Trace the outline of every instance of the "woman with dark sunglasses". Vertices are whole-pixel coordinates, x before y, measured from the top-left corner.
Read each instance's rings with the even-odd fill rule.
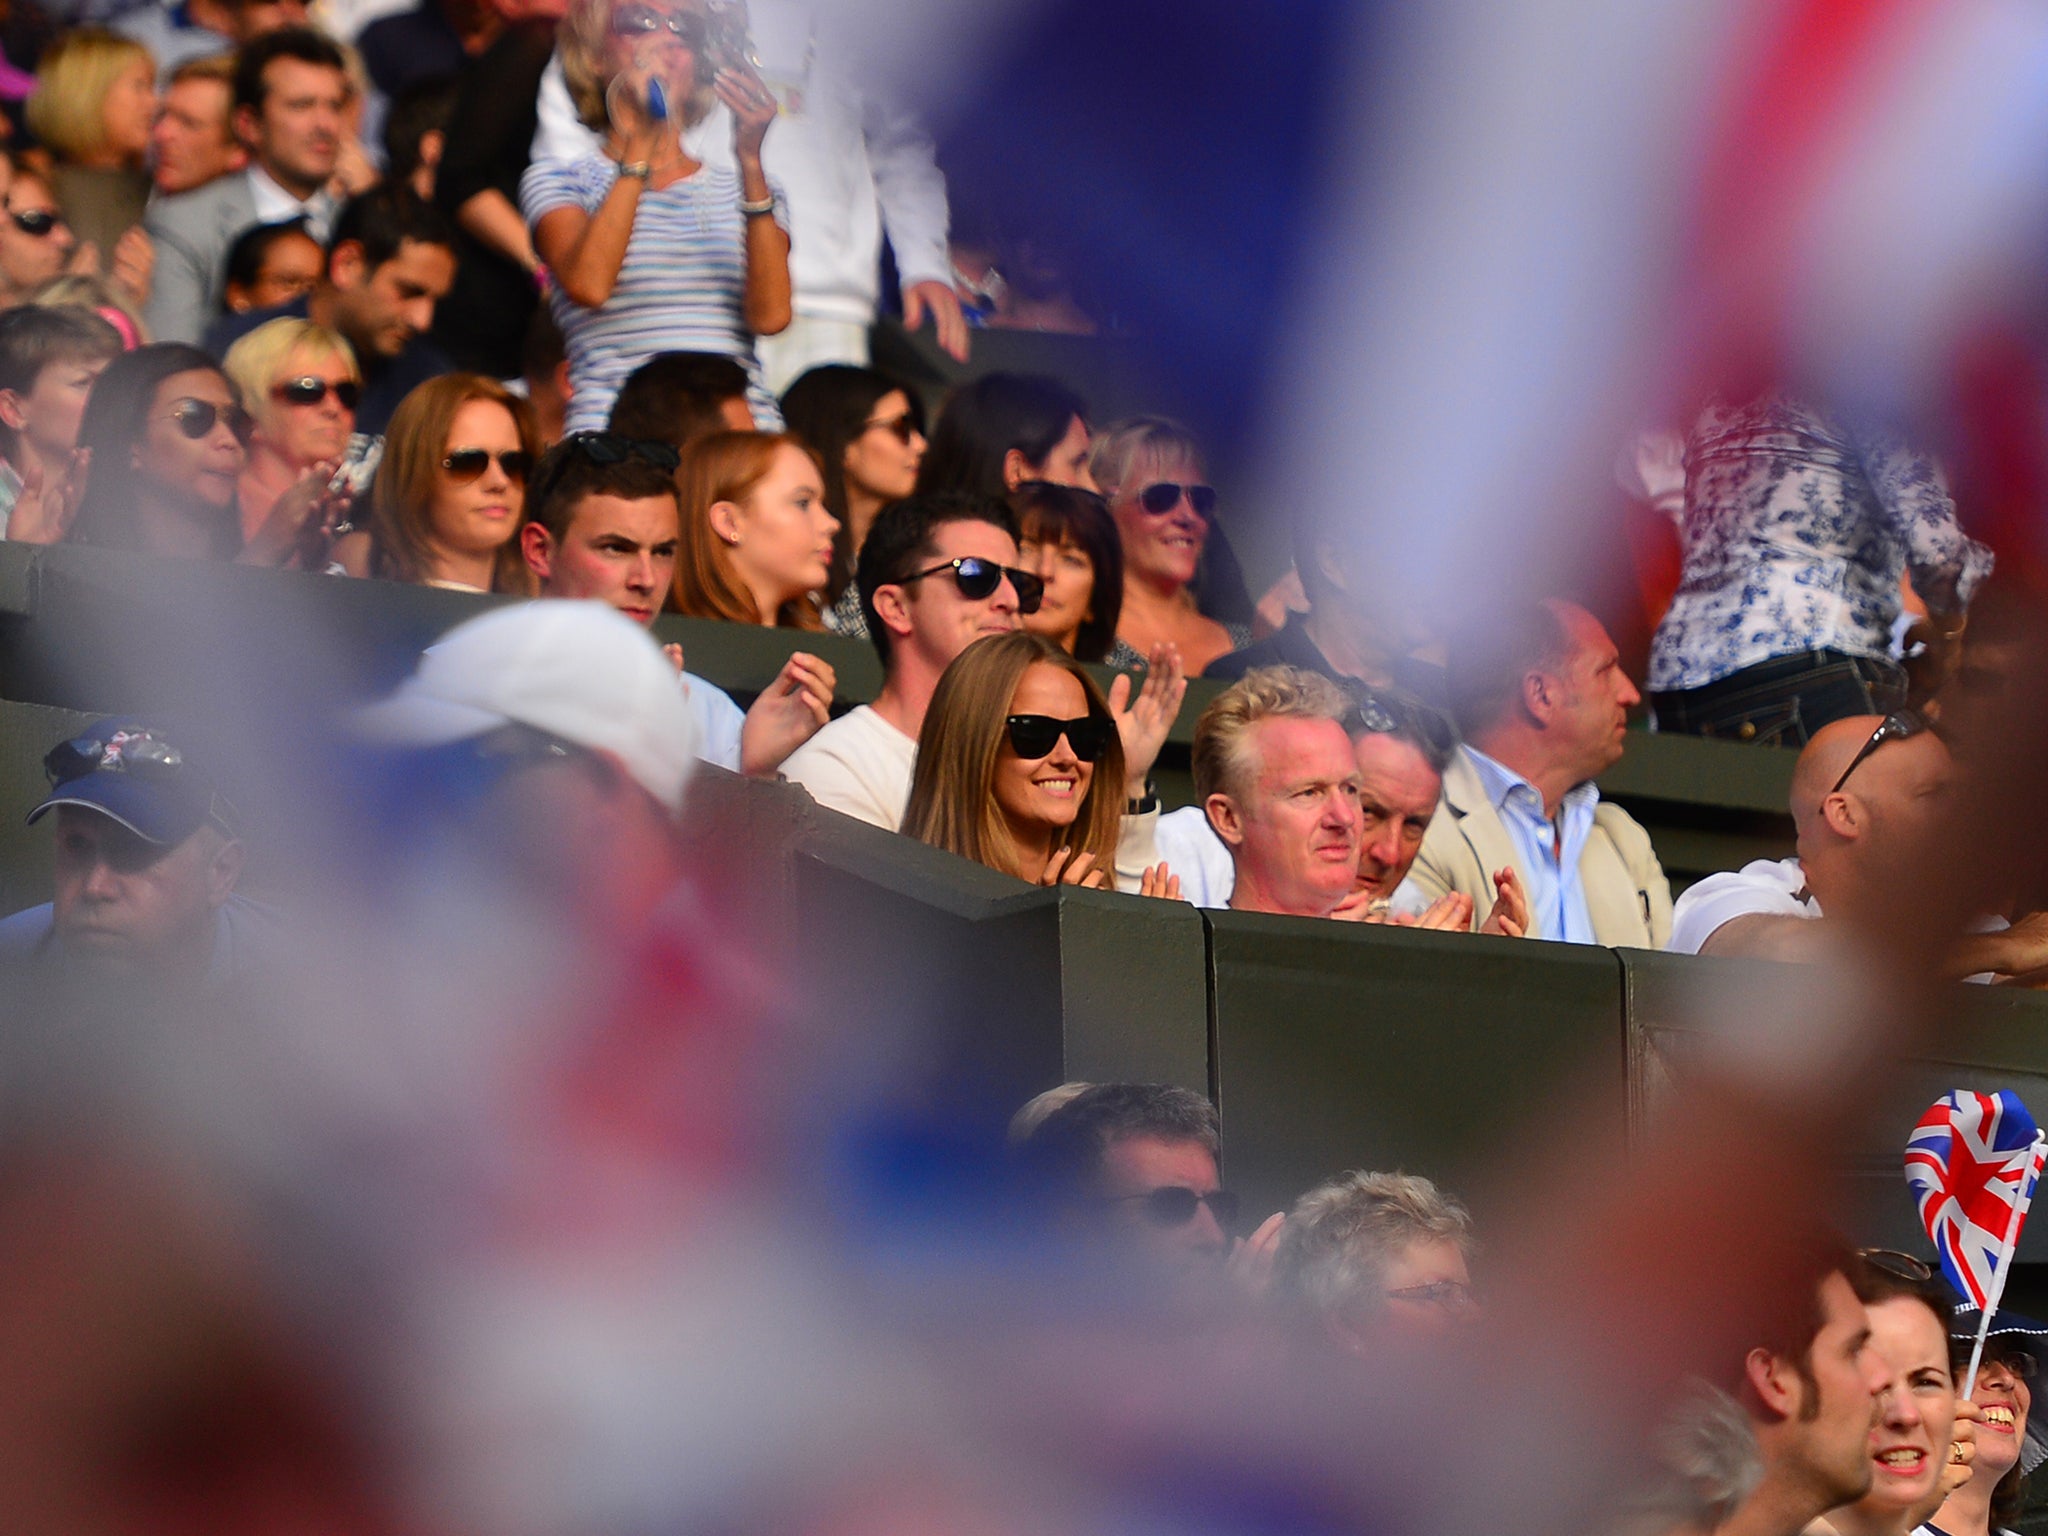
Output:
[[[261,325],[233,343],[222,362],[225,373],[238,388],[253,421],[247,459],[238,483],[238,501],[244,537],[254,535],[289,488],[311,475],[331,480],[353,434],[361,377],[352,349],[342,336],[304,319],[280,318]]]
[[[1115,719],[1094,680],[1072,657],[1039,635],[1017,632],[977,641],[952,662],[940,679],[921,728],[911,794],[902,829],[908,835],[1034,884],[1112,887],[1124,814],[1124,753]],[[1162,865],[1144,870],[1140,893],[1178,898],[1178,883]]]
[[[408,394],[393,413],[371,495],[370,528],[336,545],[336,562],[349,574],[464,591],[531,594],[533,582],[515,538],[524,512],[527,475],[540,450],[532,408],[491,378],[457,372],[429,380]]]
[[[1216,495],[1206,481],[1199,445],[1187,430],[1164,418],[1140,417],[1111,426],[1095,440],[1091,456],[1092,473],[1116,520],[1124,561],[1123,603],[1118,621],[1118,638],[1139,656],[1149,656],[1162,644],[1177,646],[1189,676],[1199,675],[1211,662],[1252,642],[1252,605],[1238,566],[1216,524]]]
[[[755,420],[780,426],[774,399],[761,386],[753,338],[784,331],[793,316],[784,202],[762,169],[762,143],[777,114],[777,101],[754,72],[714,43],[707,8],[696,0],[573,0],[562,23],[560,48],[566,82],[585,125],[604,137],[600,150],[575,161],[535,161],[520,179],[520,201],[536,251],[554,278],[550,302],[565,339],[572,389],[567,426],[570,431],[602,429],[621,384],[638,366],[663,351],[690,350],[729,355],[748,369]],[[733,116],[732,162],[724,165],[701,162],[684,147],[683,134],[723,101]]]
[[[823,468],[825,503],[839,524],[825,596],[835,606],[825,622],[836,631],[865,637],[852,577],[859,549],[881,507],[912,494],[927,446],[921,408],[908,390],[885,375],[868,368],[833,363],[811,369],[795,380],[781,398],[785,425],[817,452]]]

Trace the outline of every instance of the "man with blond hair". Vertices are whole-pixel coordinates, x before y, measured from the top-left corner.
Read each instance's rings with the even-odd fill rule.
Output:
[[[1197,723],[1192,758],[1196,794],[1215,832],[1229,850],[1234,869],[1231,905],[1234,910],[1329,918],[1352,891],[1363,829],[1360,772],[1346,724],[1353,708],[1345,692],[1325,677],[1290,667],[1256,669],[1212,700]]]
[[[1471,1218],[1465,1207],[1426,1178],[1410,1174],[1351,1171],[1316,1188],[1299,1198],[1283,1226],[1274,1264],[1275,1298],[1296,1308],[1302,1321],[1344,1348],[1369,1356],[1390,1336],[1418,1337],[1440,1333],[1474,1313],[1469,1264],[1474,1246]]]

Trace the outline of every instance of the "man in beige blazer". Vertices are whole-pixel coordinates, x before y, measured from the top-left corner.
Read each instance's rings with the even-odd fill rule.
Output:
[[[1451,705],[1464,739],[1444,776],[1442,797],[1409,878],[1430,901],[1455,890],[1471,898],[1476,913],[1490,910],[1499,872],[1512,868],[1529,898],[1531,937],[1660,949],[1670,934],[1670,889],[1644,829],[1618,807],[1600,802],[1594,779],[1622,756],[1627,712],[1641,697],[1621,669],[1615,645],[1595,616],[1571,603],[1548,601],[1508,614],[1487,640],[1457,647],[1450,658]]]

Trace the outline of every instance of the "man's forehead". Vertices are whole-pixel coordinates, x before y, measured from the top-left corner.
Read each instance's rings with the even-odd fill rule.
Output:
[[[1102,1162],[1105,1174],[1136,1182],[1215,1182],[1216,1160],[1207,1147],[1198,1141],[1140,1133],[1113,1137],[1103,1148]]]
[[[580,499],[571,511],[568,528],[570,536],[592,541],[607,537],[623,538],[637,543],[658,544],[679,539],[679,515],[674,497],[664,496],[627,498],[603,492],[591,492]]]
[[[442,245],[407,238],[402,239],[395,254],[377,268],[374,275],[430,287],[445,289],[452,284],[457,262],[451,249]]]
[[[975,557],[1012,565],[1018,558],[1017,545],[1008,533],[996,525],[977,519],[949,521],[934,528],[931,540],[935,563],[961,558]]]
[[[1295,716],[1270,716],[1253,722],[1247,733],[1248,743],[1257,759],[1260,781],[1268,783],[1355,778],[1359,768],[1349,740],[1341,724],[1325,717]]]

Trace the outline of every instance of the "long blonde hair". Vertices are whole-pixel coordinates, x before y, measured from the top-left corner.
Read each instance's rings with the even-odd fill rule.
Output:
[[[465,403],[484,400],[502,406],[511,416],[530,462],[539,457],[539,435],[531,406],[492,379],[477,374],[453,373],[430,378],[408,393],[394,411],[386,433],[386,447],[372,489],[370,574],[381,579],[422,585],[427,579],[431,513],[455,416]],[[491,591],[533,595],[534,583],[514,536],[509,535],[495,556]]]
[[[937,685],[921,729],[911,795],[902,830],[907,835],[1011,875],[1023,878],[1018,844],[993,793],[994,773],[1007,737],[1006,721],[1016,692],[1030,666],[1043,662],[1079,680],[1091,714],[1109,715],[1102,692],[1079,662],[1044,637],[1020,630],[973,643],[950,664]],[[1054,849],[1093,854],[1095,867],[1112,876],[1121,824],[1124,764],[1120,738],[1112,729],[1105,752],[1094,764],[1089,786],[1074,822],[1058,834]]]
[[[26,103],[25,117],[33,133],[63,162],[78,162],[100,152],[107,145],[106,102],[124,71],[138,61],[148,67],[153,83],[156,67],[152,55],[141,43],[102,28],[88,27],[62,33],[42,56],[36,72],[36,87]]]

